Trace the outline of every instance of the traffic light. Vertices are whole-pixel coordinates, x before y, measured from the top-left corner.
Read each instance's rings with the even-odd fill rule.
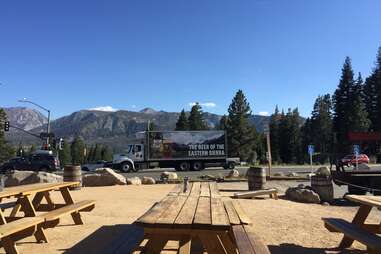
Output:
[[[10,126],[10,122],[9,121],[5,121],[4,126],[4,131],[9,131]]]
[[[64,139],[62,138],[60,138],[59,143],[59,150],[63,150],[64,144]]]

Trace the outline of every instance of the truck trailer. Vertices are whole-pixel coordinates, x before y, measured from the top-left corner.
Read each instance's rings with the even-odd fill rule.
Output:
[[[126,172],[158,167],[161,168],[174,168],[178,171],[196,170],[198,171],[208,167],[213,167],[220,166],[226,169],[234,169],[236,164],[239,164],[239,158],[227,158],[227,144],[225,131],[148,131],[137,133],[136,142],[127,145],[127,149],[125,153],[114,155],[113,162],[114,168]]]

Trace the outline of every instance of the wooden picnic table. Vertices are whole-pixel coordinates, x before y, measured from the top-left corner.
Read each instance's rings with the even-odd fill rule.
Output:
[[[348,222],[342,219],[332,218],[323,218],[325,225],[329,231],[334,232],[339,232],[344,233],[344,236],[340,243],[339,249],[348,248],[353,244],[354,240],[356,240],[362,243],[368,247],[369,253],[381,253],[381,237],[377,235],[381,233],[381,223],[373,224],[365,223],[373,207],[381,209],[381,197],[374,196],[356,195],[346,195],[345,198],[353,202],[361,204],[352,221]]]
[[[68,188],[79,186],[80,182],[63,182],[59,183],[41,183],[9,187],[0,192],[0,231],[1,245],[5,248],[7,253],[18,253],[14,242],[31,233],[24,234],[26,230],[34,234],[38,242],[48,242],[43,229],[49,227],[53,227],[57,225],[61,216],[67,214],[71,214],[74,223],[78,225],[83,224],[79,211],[90,211],[95,207],[95,202],[90,200],[83,200],[75,204]],[[53,201],[50,195],[51,191],[60,191],[65,203],[57,203]],[[5,216],[3,209],[12,209],[8,216]],[[16,198],[16,202],[9,202],[5,203],[8,198]],[[40,215],[36,215],[38,211],[49,211]],[[23,216],[20,216],[20,212],[23,212]],[[46,204],[42,203],[45,198]]]
[[[243,210],[239,203],[231,200],[223,201],[218,190],[216,182],[196,182],[190,185],[184,193],[181,183],[161,201],[157,203],[135,222],[135,224],[143,227],[145,236],[143,241],[133,253],[160,253],[169,241],[178,241],[179,245],[178,253],[186,254],[190,252],[192,240],[196,238],[200,240],[204,250],[208,253],[237,253],[237,243],[239,239],[234,238],[236,233],[241,234],[245,232],[233,232],[233,225],[245,226],[251,224],[250,220]],[[238,231],[245,231],[242,226]],[[247,241],[246,245],[250,245],[250,241]]]

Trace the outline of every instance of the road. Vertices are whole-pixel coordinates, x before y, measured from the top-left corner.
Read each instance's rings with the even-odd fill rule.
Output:
[[[192,179],[197,179],[199,176],[204,175],[222,176],[226,175],[229,171],[221,168],[208,168],[204,170],[200,171],[193,171],[179,172],[172,169],[164,169],[154,169],[144,170],[134,173],[121,173],[126,177],[136,177],[134,176],[142,177],[147,176],[152,177],[156,179],[159,179],[162,172],[166,171],[171,172],[176,172],[178,175],[183,177],[186,176],[190,177]],[[288,174],[289,173],[307,174],[311,172],[311,168],[308,166],[277,166],[272,168],[271,174],[278,173]],[[240,175],[245,175],[248,167],[238,167],[236,168],[240,173]],[[377,169],[381,170],[381,165],[372,166],[372,169]]]

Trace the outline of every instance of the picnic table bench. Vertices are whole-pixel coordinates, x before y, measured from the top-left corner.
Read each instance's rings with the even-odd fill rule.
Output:
[[[344,237],[340,243],[339,248],[347,248],[351,246],[355,240],[358,241],[367,246],[368,253],[373,254],[377,254],[381,253],[381,237],[376,234],[381,234],[381,224],[369,224],[365,223],[365,222],[373,207],[377,208],[381,208],[381,197],[370,196],[354,195],[347,195],[346,199],[361,204],[355,216],[351,222],[342,219],[336,218],[322,218],[325,224],[325,227],[331,232],[336,232],[343,233]]]
[[[17,198],[15,202],[4,203],[0,210],[0,234],[1,244],[7,253],[18,253],[15,243],[18,240],[34,234],[37,242],[47,242],[48,240],[44,232],[44,229],[56,226],[62,216],[69,214],[72,216],[74,223],[78,225],[83,224],[80,214],[83,211],[91,211],[95,206],[95,202],[91,200],[86,200],[75,203],[72,198],[69,189],[71,187],[77,186],[80,182],[65,182],[61,183],[46,183],[32,184],[6,188],[0,192],[0,203],[9,198]],[[64,202],[64,204],[54,203],[49,193],[56,190],[61,192]],[[5,216],[3,210],[12,209],[9,216]],[[42,204],[43,199],[46,199],[46,204]],[[24,216],[17,216],[23,211]],[[36,214],[41,211],[46,212],[41,214]],[[34,195],[32,200],[31,195]]]
[[[161,253],[165,248],[169,241],[174,241],[178,242],[178,253],[185,254],[190,253],[192,241],[196,239],[200,240],[204,251],[210,254],[244,253],[267,254],[269,253],[268,249],[261,241],[253,231],[249,217],[245,213],[239,202],[230,200],[224,201],[221,197],[216,183],[212,182],[196,182],[190,184],[185,193],[181,184],[177,185],[163,200],[157,203],[135,222],[135,224],[144,228],[144,238],[139,245],[132,253]]]

